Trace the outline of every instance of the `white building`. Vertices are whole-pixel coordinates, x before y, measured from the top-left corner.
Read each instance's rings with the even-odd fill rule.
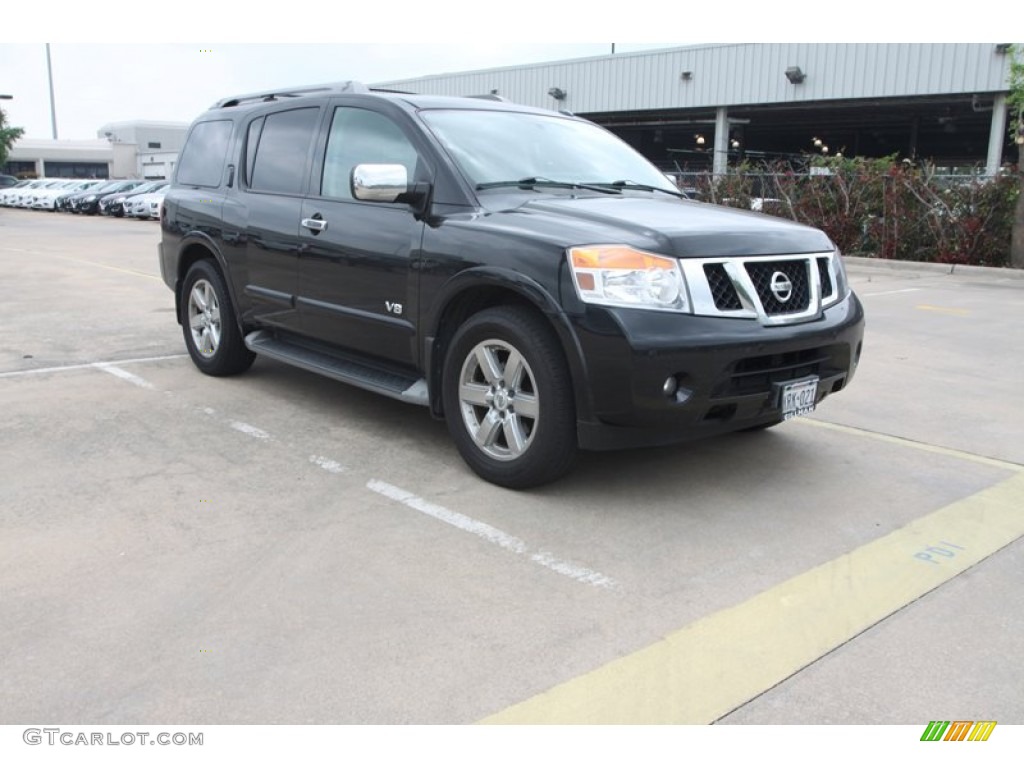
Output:
[[[19,139],[13,146],[2,172],[16,176],[120,179],[127,178],[170,179],[185,138],[189,123],[141,121],[104,124],[97,132],[99,138],[92,140]]]

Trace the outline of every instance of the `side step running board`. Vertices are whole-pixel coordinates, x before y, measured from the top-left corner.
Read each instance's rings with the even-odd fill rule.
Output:
[[[245,345],[255,353],[349,384],[415,405],[429,406],[429,399],[426,379],[384,370],[355,359],[328,354],[294,343],[276,338],[265,331],[256,331],[246,335]]]

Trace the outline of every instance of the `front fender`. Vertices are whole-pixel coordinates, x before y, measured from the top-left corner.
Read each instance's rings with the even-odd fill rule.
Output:
[[[578,419],[591,414],[590,389],[586,384],[588,371],[580,343],[570,320],[559,304],[543,285],[519,272],[499,266],[476,266],[453,275],[438,291],[427,313],[423,326],[427,332],[424,338],[424,357],[431,387],[432,410],[440,416],[440,408],[434,408],[435,403],[440,406],[440,377],[445,351],[443,322],[457,304],[482,289],[498,289],[519,296],[544,314],[558,338],[569,366],[576,402]]]

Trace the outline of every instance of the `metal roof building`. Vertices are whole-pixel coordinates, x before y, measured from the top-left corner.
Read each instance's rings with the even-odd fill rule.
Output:
[[[896,153],[903,157],[930,159],[941,165],[983,164],[990,175],[1010,156],[1005,99],[1010,65],[1007,44],[773,44],[702,45],[449,74],[375,84],[384,88],[442,95],[497,94],[517,103],[571,111],[612,129],[663,167],[682,164],[725,170],[727,161],[827,153],[878,157]]]

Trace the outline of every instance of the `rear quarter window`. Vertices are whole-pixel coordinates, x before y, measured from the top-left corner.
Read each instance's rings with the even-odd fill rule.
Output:
[[[196,124],[190,133],[178,164],[176,180],[180,184],[195,186],[216,187],[220,185],[224,163],[228,150],[232,126],[232,120],[216,120]]]

